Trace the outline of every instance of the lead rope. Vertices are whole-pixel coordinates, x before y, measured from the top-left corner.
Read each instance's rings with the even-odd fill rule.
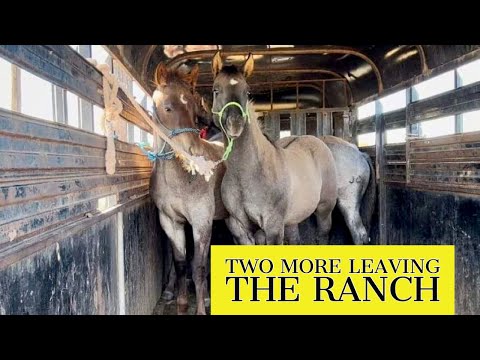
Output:
[[[116,156],[114,138],[114,122],[120,121],[120,114],[123,110],[123,106],[120,100],[117,96],[119,85],[118,81],[110,72],[110,67],[106,64],[98,64],[94,63],[103,76],[103,90],[105,111],[104,109],[102,120],[105,131],[105,135],[107,140],[105,158],[105,165],[107,174],[111,175],[115,174],[116,168]]]
[[[228,158],[233,148],[234,141],[235,140],[228,136],[228,135],[224,127],[222,122],[223,116],[224,111],[230,106],[234,106],[238,107],[241,111],[242,113],[242,117],[247,119],[248,123],[250,123],[250,118],[249,113],[245,111],[241,104],[237,103],[239,102],[229,102],[223,106],[221,110],[218,112],[216,112],[212,110],[212,114],[218,115],[219,117],[219,121],[221,128],[222,131],[225,135],[227,139],[227,144],[221,161],[226,161]]]
[[[117,96],[118,88],[122,89],[127,98],[143,119],[153,130],[158,136],[171,146],[172,150],[177,154],[182,156],[187,163],[193,174],[197,173],[205,177],[205,180],[208,182],[212,175],[215,168],[221,161],[214,162],[206,159],[202,156],[194,156],[188,153],[179,147],[166,135],[162,131],[159,124],[153,121],[143,108],[142,108],[123,86],[107,71],[101,70],[104,68],[109,69],[108,65],[105,64],[97,65],[96,61],[91,61],[99,70],[103,76],[104,98],[107,93],[105,100],[105,114],[107,110],[108,105],[108,111],[113,110],[114,100]],[[107,173],[112,171],[112,160],[111,153],[115,151],[113,136],[111,136],[110,143],[112,145],[108,145],[109,140],[107,136],[107,149],[109,155],[105,157],[108,164]],[[110,91],[105,89],[115,90],[115,82],[116,84],[116,91]],[[115,155],[113,155],[113,163],[115,163]],[[112,113],[107,116],[114,116],[113,111]],[[107,129],[107,131],[112,132],[111,130]],[[115,169],[113,164],[113,171]]]
[[[171,160],[175,158],[175,152],[172,150],[165,153],[163,152],[167,144],[164,140],[162,148],[158,153],[150,151],[144,149],[149,145],[141,141],[141,143],[136,143],[137,147],[138,146],[151,162],[155,162],[157,160]],[[178,135],[185,133],[194,133],[198,134],[201,132],[197,129],[193,128],[177,128],[170,131],[169,138],[172,138]]]

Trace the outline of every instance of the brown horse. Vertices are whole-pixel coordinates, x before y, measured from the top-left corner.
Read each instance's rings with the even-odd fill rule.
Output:
[[[181,158],[177,157],[159,156],[154,165],[150,183],[150,193],[159,211],[160,224],[171,242],[178,290],[177,299],[177,313],[185,314],[188,308],[186,278],[186,240],[184,227],[187,222],[193,227],[194,251],[192,266],[192,273],[196,290],[197,314],[205,314],[206,281],[207,267],[213,220],[226,218],[227,214],[221,200],[220,186],[225,169],[222,163],[218,165],[212,177],[207,183],[202,176],[193,176],[185,169]],[[186,76],[168,70],[162,63],[156,70],[155,80],[157,87],[153,96],[157,116],[163,126],[171,130],[170,137],[174,137],[173,141],[187,152],[196,156],[203,156],[208,160],[216,161],[222,157],[223,147],[221,143],[208,142],[200,138],[195,127],[196,116],[200,111],[192,89],[198,74],[198,67]],[[162,141],[157,137],[156,146]]]
[[[325,241],[328,237],[331,226],[331,214],[337,200],[336,168],[332,154],[324,142],[313,136],[300,136],[292,137],[290,142],[281,147],[269,141],[263,134],[248,100],[248,86],[246,80],[253,70],[253,57],[249,56],[241,73],[235,66],[223,66],[221,56],[217,52],[212,63],[214,76],[212,112],[217,125],[223,129],[225,136],[225,141],[233,146],[226,165],[226,171],[221,188],[222,198],[226,208],[230,215],[226,222],[236,241],[241,244],[283,244],[285,235],[289,241],[299,238],[297,225],[315,212],[319,228],[319,240]]]

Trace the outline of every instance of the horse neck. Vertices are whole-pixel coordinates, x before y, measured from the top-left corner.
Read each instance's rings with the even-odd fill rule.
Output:
[[[273,156],[275,156],[275,147],[264,135],[257,120],[253,118],[250,122],[245,125],[245,128],[240,137],[235,140],[232,151],[228,161],[235,165],[234,168],[239,168],[244,165],[250,167],[254,165],[260,165],[270,161]]]

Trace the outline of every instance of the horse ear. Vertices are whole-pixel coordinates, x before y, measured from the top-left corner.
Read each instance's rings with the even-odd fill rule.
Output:
[[[253,73],[254,67],[254,59],[252,54],[250,53],[243,67],[243,71],[245,78],[248,78]]]
[[[161,85],[166,83],[167,75],[167,71],[168,71],[164,63],[160,63],[157,67],[155,72],[154,79],[154,80],[157,85]]]
[[[198,78],[199,72],[199,67],[197,63],[186,77],[185,76],[186,81],[190,83],[192,87],[193,91],[195,89]]]
[[[223,66],[223,64],[221,56],[220,51],[217,51],[212,61],[212,70],[214,78],[216,77],[221,70]]]

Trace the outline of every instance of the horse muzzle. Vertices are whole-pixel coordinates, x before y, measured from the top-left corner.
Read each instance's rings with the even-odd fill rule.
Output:
[[[226,122],[225,130],[227,134],[230,138],[235,139],[239,137],[242,133],[244,128],[244,121],[242,117],[237,117],[233,119],[232,118],[228,118]]]

